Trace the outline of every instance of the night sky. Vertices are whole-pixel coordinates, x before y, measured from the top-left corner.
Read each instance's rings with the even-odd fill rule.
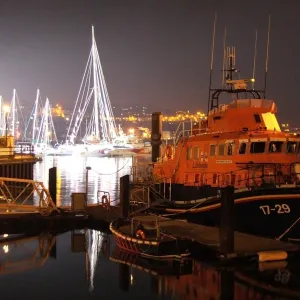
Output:
[[[0,92],[7,103],[11,100],[13,87],[17,90],[19,101],[32,109],[37,88],[39,87],[43,98],[48,97],[52,105],[59,103],[66,109],[72,110],[79,88],[91,46],[91,25],[95,25],[95,36],[112,105],[123,105],[142,104],[149,107],[152,111],[164,111],[168,109],[202,110],[206,113],[213,23],[215,9],[218,15],[215,52],[214,76],[214,87],[219,87],[223,52],[222,48],[224,27],[227,28],[228,45],[236,46],[238,67],[241,71],[241,77],[249,79],[252,75],[252,68],[255,34],[258,29],[258,53],[256,69],[257,88],[261,88],[263,84],[268,20],[268,15],[271,11],[270,53],[267,97],[275,100],[278,104],[280,121],[300,125],[298,114],[300,75],[300,0],[222,1],[202,0],[105,0],[0,0]]]

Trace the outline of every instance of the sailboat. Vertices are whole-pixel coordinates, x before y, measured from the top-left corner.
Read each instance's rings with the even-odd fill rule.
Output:
[[[92,46],[82,80],[68,129],[65,145],[61,145],[66,149],[78,149],[78,145],[83,144],[82,150],[88,155],[98,154],[100,155],[112,149],[113,140],[118,136],[118,134],[104,76],[94,34],[94,28],[92,25]],[[85,132],[84,137],[80,136],[79,132]]]
[[[22,134],[20,129],[25,127],[24,126],[20,126],[20,122],[21,120],[23,124],[25,124],[24,119],[24,117],[22,113],[22,107],[20,103],[16,90],[17,89],[13,89],[13,95],[10,106],[9,111],[7,112],[5,123],[7,123],[7,127],[9,127],[4,130],[7,131],[9,135],[13,136],[16,142],[20,139]]]
[[[57,139],[56,132],[54,126],[51,110],[51,106],[48,98],[47,98],[41,115],[40,122],[37,119],[38,104],[39,94],[39,89],[37,92],[37,96],[35,104],[33,121],[32,134],[32,142],[34,146],[34,152],[37,154],[43,154],[47,155],[56,153],[52,146],[58,141]],[[39,122],[39,127],[37,125]],[[38,131],[36,133],[37,127]]]

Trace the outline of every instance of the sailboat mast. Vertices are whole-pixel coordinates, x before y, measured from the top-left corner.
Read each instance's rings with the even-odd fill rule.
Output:
[[[97,55],[96,51],[97,51],[95,39],[94,34],[94,26],[92,26],[92,54],[93,74],[93,81],[94,85],[93,89],[94,93],[94,105],[95,129],[95,133],[96,137],[100,139],[99,122],[99,118],[98,99],[98,85],[96,63],[97,63],[96,58],[97,60]]]
[[[36,124],[37,113],[38,105],[39,96],[40,92],[38,88],[37,90],[37,93],[36,98],[34,110],[33,122],[32,135],[32,143],[36,142],[35,141],[35,138]]]
[[[17,90],[13,89],[13,95],[11,108],[12,114],[12,131],[11,129],[12,133],[11,131],[12,136],[15,136],[15,114],[16,98],[16,91]]]
[[[47,146],[49,143],[49,133],[48,135],[49,129],[49,124],[48,126],[49,118],[49,99],[47,98],[46,100],[44,112],[45,115],[44,120],[44,142]]]

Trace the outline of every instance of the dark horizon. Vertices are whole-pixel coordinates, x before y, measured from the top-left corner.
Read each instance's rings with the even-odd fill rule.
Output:
[[[300,43],[297,38],[300,26],[298,15],[300,6],[296,0],[292,0],[285,5],[272,1],[252,1],[246,5],[238,1],[202,1],[190,0],[140,1],[136,0],[118,1],[71,0],[57,1],[47,1],[29,0],[22,2],[15,0],[1,0],[0,5],[0,91],[6,103],[11,100],[13,88],[17,90],[20,102],[32,109],[38,87],[44,100],[47,96],[53,106],[57,103],[72,111],[91,46],[91,26],[95,25],[95,36],[112,105],[125,106],[138,103],[148,106],[151,110],[162,111],[171,108],[175,110],[206,111],[207,103],[213,22],[215,10],[218,14],[215,46],[213,87],[219,87],[221,78],[223,33],[226,26],[228,45],[236,46],[238,67],[241,71],[241,78],[248,78],[252,77],[255,30],[258,30],[258,38],[256,72],[257,88],[263,88],[268,20],[268,14],[272,14],[271,25],[269,67],[267,87],[267,97],[276,101],[279,109],[279,122],[298,123],[297,101],[297,86],[299,81]]]

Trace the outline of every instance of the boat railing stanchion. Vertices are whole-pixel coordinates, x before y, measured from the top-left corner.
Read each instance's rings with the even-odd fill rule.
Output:
[[[156,225],[157,237],[157,241],[160,237],[160,232],[158,220],[158,215],[156,218]]]
[[[150,196],[150,188],[148,185],[147,190],[147,199],[148,207],[149,209],[151,205]]]
[[[134,227],[134,217],[132,217],[131,222],[131,235],[134,236],[134,229],[133,231]]]
[[[172,185],[171,179],[170,177],[169,193],[169,198],[170,202],[172,198],[171,199],[172,193],[171,188],[172,190],[172,186],[171,183]]]

